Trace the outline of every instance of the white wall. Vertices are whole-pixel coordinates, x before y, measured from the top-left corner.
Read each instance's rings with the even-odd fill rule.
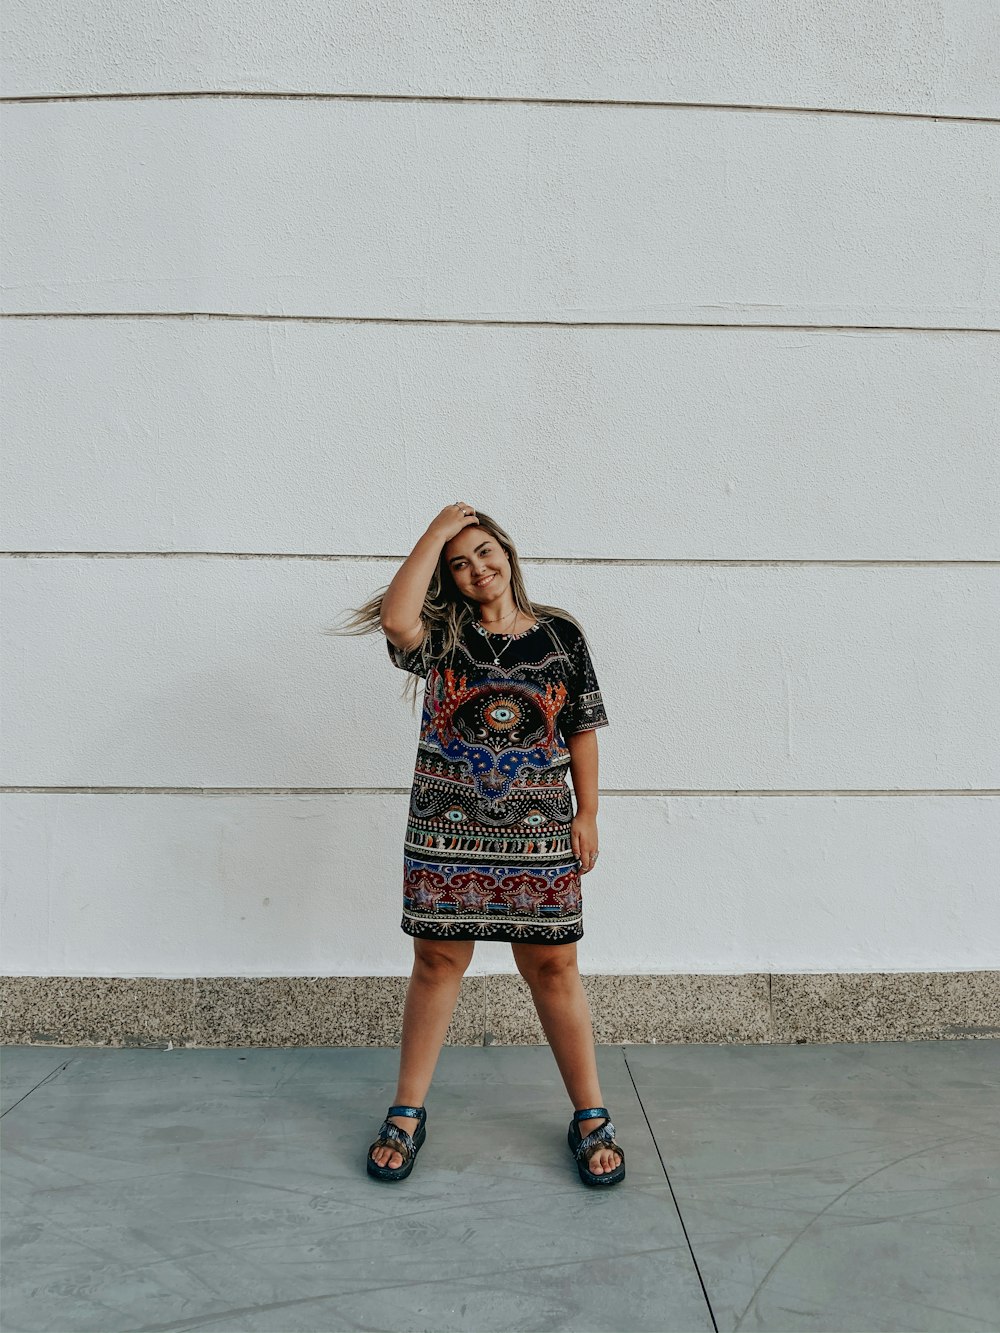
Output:
[[[590,973],[954,970],[1000,967],[999,685],[1000,435],[999,21],[986,0],[758,4],[402,6],[390,15],[359,4],[203,8],[13,3],[6,8],[4,95],[4,117],[5,437],[3,971],[31,975],[287,975],[407,973],[413,946],[400,929],[403,824],[418,727],[380,638],[325,638],[320,629],[385,582],[441,505],[461,496],[502,521],[520,547],[532,595],[570,607],[587,626],[612,725],[600,733],[602,868],[586,876],[581,969]],[[513,971],[508,947],[481,943],[472,972]]]

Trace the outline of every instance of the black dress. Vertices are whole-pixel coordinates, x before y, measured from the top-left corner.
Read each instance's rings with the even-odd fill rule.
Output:
[[[493,646],[472,623],[447,661],[441,655],[441,631],[433,629],[424,648],[405,651],[385,640],[393,664],[426,678],[418,747],[405,834],[402,930],[421,938],[567,943],[583,937],[580,861],[573,854],[570,827],[574,812],[567,776],[570,762],[567,736],[609,724],[587,644],[579,629],[565,617],[545,613],[528,631],[513,636],[491,635]]]

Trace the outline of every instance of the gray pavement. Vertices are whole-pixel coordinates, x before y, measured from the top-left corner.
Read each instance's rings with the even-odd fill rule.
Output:
[[[427,1139],[408,1180],[392,1185],[367,1178],[363,1158],[395,1093],[398,1048],[119,1049],[3,1047],[2,1333],[201,1329],[237,1333],[595,1330],[834,1330],[840,1333],[1000,1330],[1000,1041],[958,1040],[859,1044],[600,1046],[601,1087],[627,1155],[627,1180],[606,1192],[582,1186],[565,1139],[572,1110],[548,1046],[444,1046],[428,1097]]]

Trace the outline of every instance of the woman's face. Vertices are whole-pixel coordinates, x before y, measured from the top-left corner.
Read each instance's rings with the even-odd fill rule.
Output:
[[[511,572],[509,559],[500,543],[487,530],[469,525],[446,544],[445,558],[459,592],[466,597],[482,604],[493,603],[503,598],[510,585]]]

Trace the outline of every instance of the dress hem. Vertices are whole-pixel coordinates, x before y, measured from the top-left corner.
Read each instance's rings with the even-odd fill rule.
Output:
[[[527,922],[515,925],[506,922],[490,921],[471,926],[466,924],[460,928],[446,921],[422,923],[414,923],[404,915],[400,924],[402,931],[414,938],[441,939],[511,943],[527,942],[557,945],[576,941],[584,937],[583,925],[552,926]]]

